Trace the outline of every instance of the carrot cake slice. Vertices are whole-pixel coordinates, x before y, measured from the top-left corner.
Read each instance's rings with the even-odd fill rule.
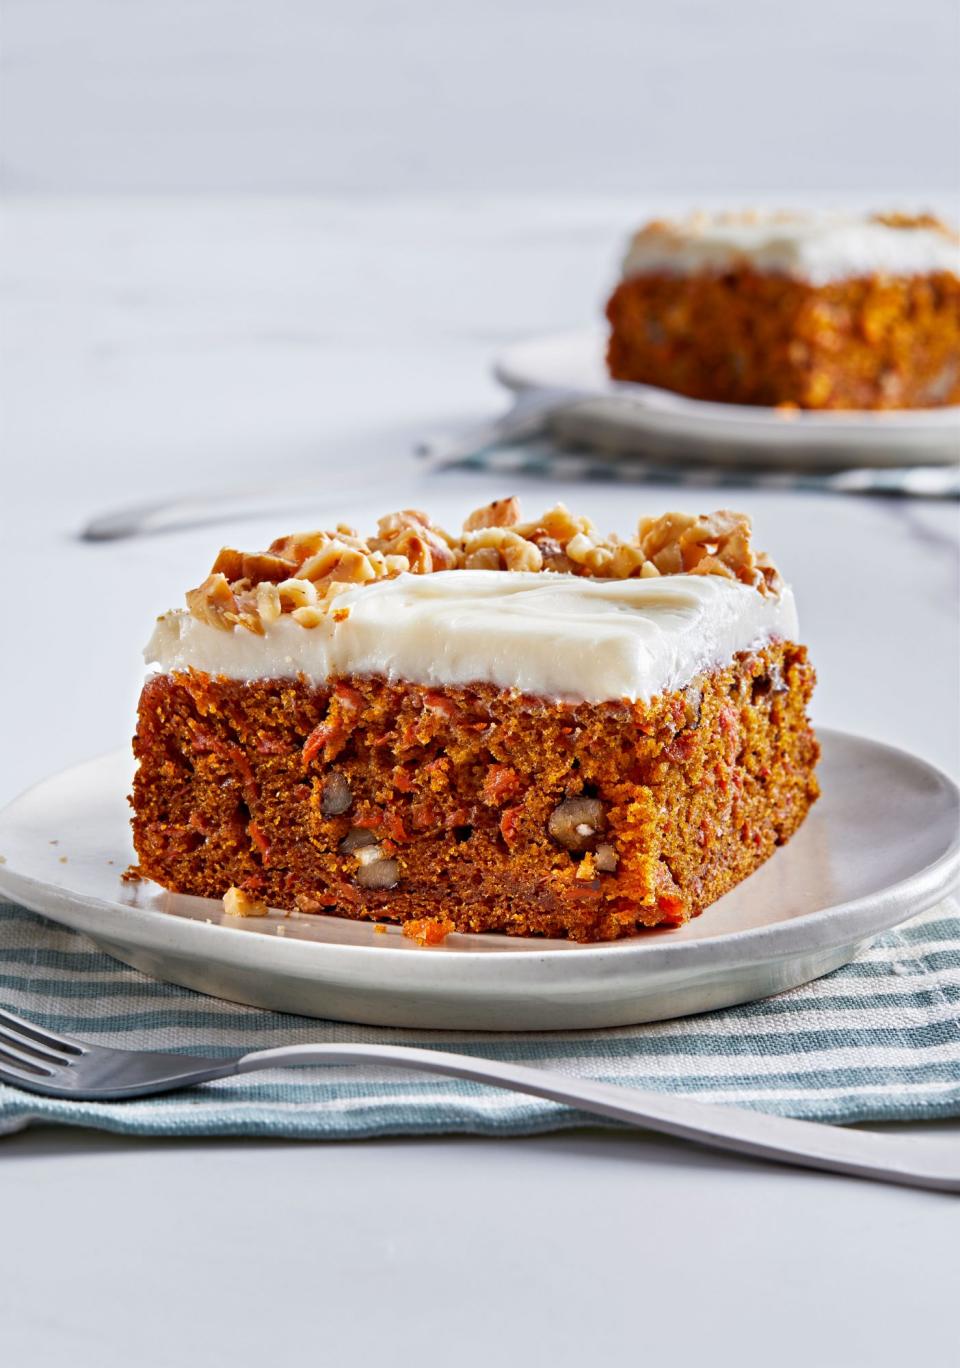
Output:
[[[623,265],[622,278],[606,306],[609,323],[608,368],[613,379],[646,383],[702,400],[813,409],[888,409],[933,407],[960,403],[960,238],[933,216],[810,214],[778,214],[698,214],[682,220],[649,222],[632,240]]]
[[[815,797],[818,747],[805,712],[815,678],[799,639],[793,596],[767,558],[753,551],[748,519],[732,512],[645,518],[631,539],[601,536],[590,522],[558,505],[534,521],[522,522],[516,500],[506,498],[473,513],[453,536],[413,509],[388,515],[367,540],[348,527],[283,537],[261,553],[222,549],[207,580],[186,595],[187,608],[161,616],[145,655],[152,666],[138,706],[133,829],[140,874],[179,892],[223,898],[234,913],[279,908],[405,923],[420,940],[450,929],[601,941],[686,921],[751,873],[794,833]]]

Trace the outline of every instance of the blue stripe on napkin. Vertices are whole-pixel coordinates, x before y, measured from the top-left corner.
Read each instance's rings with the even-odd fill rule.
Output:
[[[758,1003],[674,1021],[594,1032],[503,1034],[396,1030],[310,1020],[227,1003],[153,980],[116,963],[85,938],[20,908],[0,903],[0,1003],[42,1024],[101,1044],[222,1055],[289,1043],[342,1041],[418,1044],[533,1065],[622,1085],[688,1094],[707,1102],[731,1103],[792,1116],[840,1122],[941,1117],[960,1114],[960,909],[950,900],[870,944],[853,963],[814,983]],[[144,1135],[250,1135],[340,1139],[403,1134],[525,1134],[581,1125],[586,1118],[571,1109],[466,1082],[353,1066],[264,1072],[154,1099],[106,1104],[70,1103],[35,1097],[0,1084],[0,1134],[42,1120]]]
[[[752,465],[698,464],[682,458],[669,463],[626,454],[608,455],[601,451],[567,450],[542,437],[522,442],[486,447],[447,459],[440,457],[429,461],[433,468],[472,470],[507,475],[622,483],[667,484],[701,488],[735,488],[810,491],[844,494],[893,495],[929,498],[960,498],[960,466],[942,465],[903,467],[860,467],[837,470],[805,469],[774,469]]]

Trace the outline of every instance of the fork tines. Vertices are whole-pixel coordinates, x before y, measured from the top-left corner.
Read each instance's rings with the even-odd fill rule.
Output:
[[[0,1009],[0,1075],[5,1074],[28,1082],[30,1078],[51,1077],[60,1068],[67,1067],[86,1052],[79,1044],[27,1021],[8,1011]]]

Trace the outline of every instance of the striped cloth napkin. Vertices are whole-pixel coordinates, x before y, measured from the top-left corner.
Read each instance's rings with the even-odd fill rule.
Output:
[[[543,1067],[567,1074],[833,1122],[921,1119],[960,1114],[960,908],[949,900],[893,932],[880,937],[851,964],[812,984],[755,1004],[669,1022],[594,1032],[507,1034],[407,1031],[316,1021],[234,1005],[157,982],[114,962],[83,937],[17,907],[0,903],[0,1003],[50,1028],[109,1045],[226,1055],[286,1043],[343,1041],[418,1044]],[[588,1118],[561,1105],[464,1082],[353,1066],[265,1072],[151,1099],[101,1104],[53,1101],[0,1085],[0,1133],[21,1129],[32,1121],[58,1122],[140,1135],[246,1135],[341,1139],[384,1135],[458,1133],[517,1135],[582,1125]]]
[[[601,450],[567,449],[544,436],[522,441],[496,444],[445,456],[439,447],[435,456],[426,445],[420,449],[426,464],[435,469],[475,470],[510,476],[544,477],[572,481],[584,480],[632,484],[666,484],[707,488],[739,488],[946,499],[960,498],[960,466],[942,465],[903,467],[856,467],[840,469],[797,469],[650,459],[625,453],[611,454]]]

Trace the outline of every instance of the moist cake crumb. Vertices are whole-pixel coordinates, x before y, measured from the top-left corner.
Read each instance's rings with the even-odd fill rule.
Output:
[[[432,946],[442,944],[446,937],[456,929],[453,920],[440,916],[406,920],[402,926],[402,934],[422,946]]]

